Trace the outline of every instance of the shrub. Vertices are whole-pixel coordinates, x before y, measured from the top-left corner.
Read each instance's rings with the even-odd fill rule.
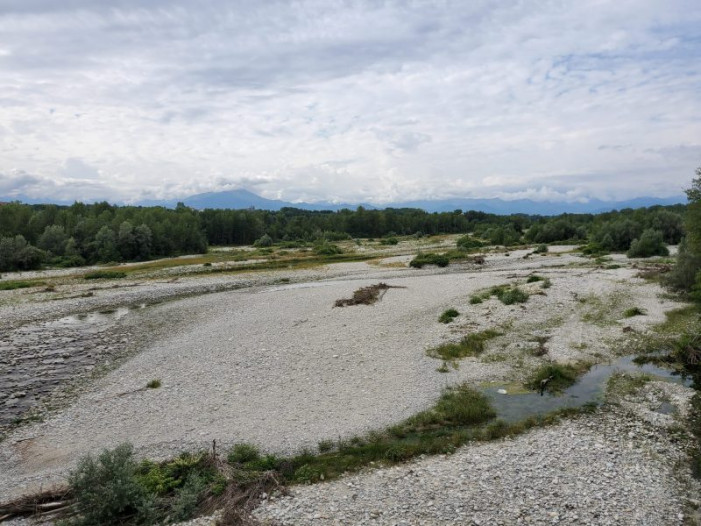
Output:
[[[380,243],[383,245],[397,245],[399,242],[397,238],[395,237],[388,237],[381,239]]]
[[[544,244],[540,244],[535,248],[533,252],[537,254],[544,254],[548,252],[548,245]]]
[[[456,309],[451,308],[443,312],[440,316],[438,321],[445,324],[450,323],[460,314]]]
[[[328,452],[332,450],[334,446],[334,444],[332,440],[323,440],[318,443],[318,449],[320,453],[323,453]]]
[[[624,316],[628,318],[628,317],[632,317],[640,315],[644,315],[646,314],[644,310],[639,308],[640,307],[631,307],[633,308],[626,309],[624,312]]]
[[[654,256],[665,256],[669,255],[669,251],[664,243],[662,233],[656,230],[646,229],[638,239],[633,240],[627,254],[628,258],[644,258]]]
[[[486,244],[481,241],[475,238],[467,235],[461,237],[457,240],[456,244],[459,249],[468,250],[476,248],[481,248]]]
[[[421,268],[425,265],[435,265],[441,267],[445,267],[449,265],[449,259],[447,256],[433,253],[419,253],[415,258],[410,261],[410,266],[414,268]]]
[[[146,387],[150,389],[155,389],[160,388],[162,384],[160,379],[153,379],[147,383]]]
[[[267,234],[265,234],[253,242],[253,245],[258,248],[271,247],[273,244],[273,239]]]
[[[128,275],[124,272],[120,271],[98,270],[97,271],[87,272],[83,277],[88,280],[97,279],[120,279],[125,277]]]
[[[228,455],[227,459],[230,464],[242,464],[248,462],[258,461],[261,457],[259,449],[254,445],[246,443],[240,443],[234,445]]]
[[[672,270],[662,279],[665,286],[677,291],[690,291],[694,285],[696,276],[701,268],[701,255],[693,253],[688,247],[686,239],[683,239],[679,246],[676,264]]]
[[[540,276],[536,275],[532,275],[527,278],[527,283],[539,282],[544,280],[544,278]]]
[[[528,300],[529,296],[528,294],[517,287],[503,291],[499,294],[497,294],[498,299],[505,305],[511,305],[515,303],[524,303]]]
[[[477,295],[472,295],[469,300],[470,304],[479,304],[483,302],[483,298],[481,296]]]
[[[315,254],[323,256],[329,256],[341,254],[343,253],[342,249],[335,245],[326,242],[315,246],[314,249]]]
[[[153,501],[145,489],[136,478],[137,465],[133,458],[133,447],[128,444],[123,444],[112,450],[104,450],[97,459],[87,456],[80,460],[76,469],[69,477],[69,484],[76,499],[76,508],[81,518],[78,524],[91,525],[121,524],[123,518],[131,516],[143,520],[151,513]]]

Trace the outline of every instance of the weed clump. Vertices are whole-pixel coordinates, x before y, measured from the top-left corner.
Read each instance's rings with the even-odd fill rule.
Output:
[[[438,321],[445,324],[451,323],[460,313],[456,309],[450,308],[452,309],[448,309],[441,314]]]
[[[449,265],[450,261],[448,257],[444,255],[432,253],[419,253],[415,258],[410,261],[410,266],[414,268],[421,268],[426,265],[435,265],[439,267],[445,267]]]
[[[493,330],[486,330],[481,332],[470,334],[464,337],[458,343],[446,343],[434,348],[426,350],[428,356],[445,360],[446,361],[452,361],[469,356],[472,357],[478,356],[484,351],[486,342],[502,334]]]
[[[481,296],[477,295],[473,295],[472,297],[471,295],[469,302],[474,305],[475,304],[480,304],[483,302],[483,298]]]
[[[87,272],[83,277],[88,280],[97,279],[119,279],[124,278],[127,276],[126,272],[118,271],[100,270]]]
[[[624,311],[624,317],[628,318],[641,315],[645,315],[646,313],[644,310],[638,307],[631,307],[633,308],[629,308]]]
[[[314,251],[315,254],[321,256],[330,256],[342,254],[343,250],[339,247],[337,245],[326,242],[315,246]]]
[[[155,389],[160,388],[162,384],[160,379],[153,379],[146,384],[146,387],[150,389]]]

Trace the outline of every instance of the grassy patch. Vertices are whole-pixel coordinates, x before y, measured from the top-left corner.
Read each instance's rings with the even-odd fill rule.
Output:
[[[460,313],[456,309],[450,308],[452,309],[448,309],[441,314],[438,320],[441,323],[447,324],[452,322]]]
[[[162,384],[160,379],[154,379],[149,381],[146,385],[147,388],[151,389],[155,389],[160,388]]]
[[[470,297],[469,303],[472,304],[480,304],[484,301],[481,295],[474,295]]]
[[[578,366],[566,364],[558,364],[554,363],[544,365],[535,371],[524,385],[529,389],[538,391],[542,388],[551,393],[558,393],[563,391],[575,383],[579,375],[585,372],[589,369],[589,365],[582,365]]]
[[[526,282],[528,283],[539,282],[543,281],[545,278],[541,276],[536,275],[532,275],[528,277]]]
[[[652,380],[652,376],[645,373],[633,374],[621,372],[619,373],[614,373],[609,379],[607,383],[607,395],[615,397],[622,397],[632,395],[636,393],[645,385]]]
[[[472,357],[479,356],[485,349],[485,343],[492,339],[502,334],[494,330],[486,330],[481,332],[469,334],[464,337],[457,343],[446,343],[434,348],[428,349],[426,352],[428,356],[445,360],[446,361],[452,361],[470,356]]]
[[[12,280],[10,281],[0,281],[0,291],[12,290],[25,288],[29,288],[37,286],[42,286],[43,282],[28,281],[22,280]]]
[[[582,321],[600,326],[606,326],[615,323],[615,320],[620,319],[623,313],[622,305],[627,298],[621,293],[614,293],[602,298],[593,294],[582,297],[579,301],[585,305],[585,311],[582,316]]]
[[[119,279],[127,277],[127,273],[122,271],[102,270],[97,270],[84,274],[83,278],[88,280],[99,279]]]

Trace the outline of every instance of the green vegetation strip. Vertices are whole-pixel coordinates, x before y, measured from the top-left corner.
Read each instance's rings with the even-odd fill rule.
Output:
[[[25,288],[29,288],[43,285],[43,282],[16,280],[15,280],[9,281],[0,281],[0,291],[12,290]]]
[[[183,453],[175,459],[158,463],[147,460],[136,462],[130,444],[123,444],[112,450],[105,450],[97,457],[85,456],[69,477],[69,489],[61,493],[49,492],[0,505],[0,513],[9,517],[31,515],[44,504],[52,503],[52,509],[67,518],[61,524],[86,526],[97,525],[155,524],[175,522],[223,508],[223,523],[240,524],[250,518],[250,512],[264,492],[269,492],[287,484],[310,483],[334,478],[370,465],[391,465],[425,454],[448,454],[469,441],[490,440],[521,433],[528,429],[557,422],[561,416],[576,414],[582,410],[563,410],[541,417],[533,417],[516,424],[494,421],[495,413],[484,395],[462,384],[446,390],[433,407],[385,430],[345,440],[320,442],[318,454],[308,450],[288,457],[261,453],[254,445],[237,443],[229,452],[225,461],[211,452]]]

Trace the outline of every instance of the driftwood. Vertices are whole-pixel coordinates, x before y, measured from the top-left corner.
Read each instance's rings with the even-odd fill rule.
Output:
[[[74,506],[75,502],[68,488],[55,488],[57,489],[47,490],[40,493],[21,497],[7,503],[0,504],[0,522],[14,518],[35,516],[44,516],[60,512],[68,512]]]
[[[403,288],[405,287],[392,286],[382,282],[375,285],[361,288],[355,291],[352,298],[336,300],[334,307],[340,307],[365,304],[363,305],[370,305],[382,299],[382,297],[386,291],[391,288]]]

